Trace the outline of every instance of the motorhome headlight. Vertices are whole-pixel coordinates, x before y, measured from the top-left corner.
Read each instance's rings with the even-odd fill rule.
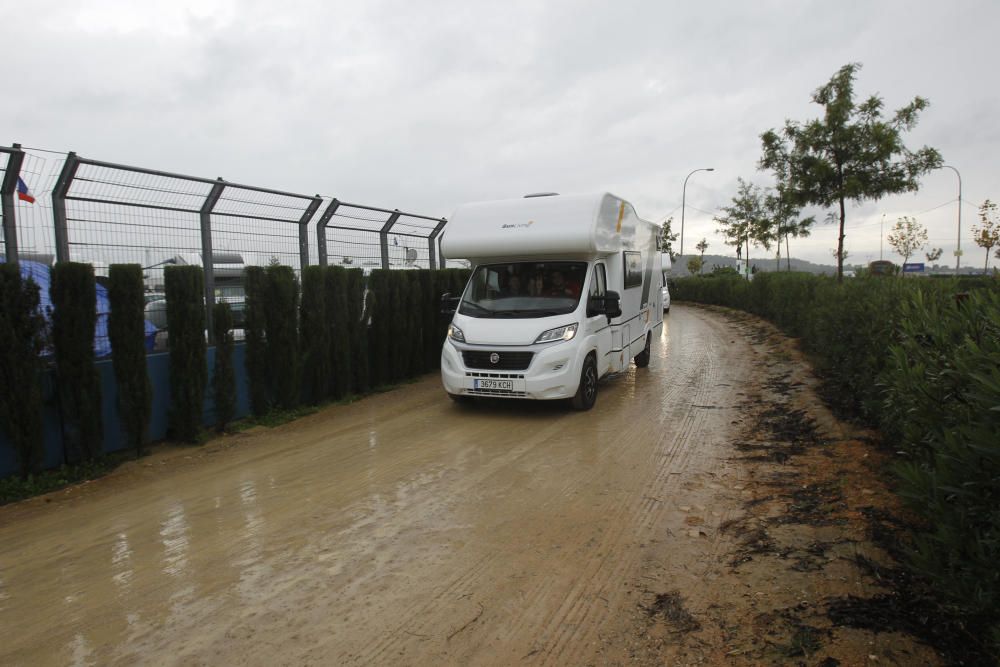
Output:
[[[557,341],[567,341],[573,339],[578,329],[578,324],[574,323],[569,325],[548,330],[540,334],[535,341],[535,343],[543,343]]]
[[[460,328],[454,324],[450,324],[448,328],[448,337],[454,340],[461,342],[465,342],[464,334]]]

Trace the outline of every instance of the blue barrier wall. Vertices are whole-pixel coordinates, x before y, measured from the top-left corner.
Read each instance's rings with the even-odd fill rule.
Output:
[[[166,438],[170,405],[169,352],[147,355],[147,366],[153,393],[149,435],[151,442]],[[61,421],[55,396],[55,372],[50,369],[43,372],[42,383],[44,434],[44,468],[49,469],[58,467],[66,461]],[[111,358],[96,362],[100,380],[104,437],[103,452],[110,453],[122,450],[126,446],[118,409],[118,393]],[[233,360],[237,394],[235,418],[242,418],[250,413],[249,390],[245,365],[245,344],[239,343],[234,346]],[[19,472],[17,453],[5,434],[0,429],[0,479]],[[214,397],[211,386],[216,348],[210,347],[207,351],[209,382],[206,388],[202,422],[207,426],[215,425]]]

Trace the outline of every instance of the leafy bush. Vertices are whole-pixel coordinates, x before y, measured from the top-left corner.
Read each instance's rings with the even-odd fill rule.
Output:
[[[0,386],[5,388],[0,394],[0,424],[17,452],[22,477],[27,478],[30,474],[39,470],[43,461],[43,436],[42,403],[39,381],[42,364],[40,358],[44,342],[44,319],[39,312],[39,288],[31,279],[23,280],[17,264],[2,263],[0,267]]]
[[[87,263],[59,262],[52,268],[50,294],[53,305],[52,322],[52,340],[56,362],[60,409],[63,420],[67,457],[71,462],[93,459],[102,453],[101,393],[98,374],[95,367],[94,340],[96,317],[96,291],[93,267]]]
[[[236,382],[233,360],[234,340],[232,331],[233,325],[233,317],[230,305],[224,301],[215,304],[213,312],[213,330],[215,342],[215,353],[213,379],[213,387],[216,428],[217,432],[223,433],[235,416],[236,406]]]
[[[314,406],[327,397],[331,373],[331,337],[332,329],[328,312],[325,278],[327,273],[322,266],[306,266],[302,273],[302,297],[300,311],[300,327],[302,354],[303,384],[303,401]]]
[[[113,355],[112,361],[118,392],[118,402],[121,421],[128,445],[141,454],[146,440],[152,405],[152,389],[147,369],[145,344],[144,287],[142,267],[137,264],[115,264],[110,266],[108,280],[108,294],[110,309],[108,324],[108,333]]]
[[[204,295],[204,281],[202,268],[197,266],[167,266],[164,271],[164,282],[167,305],[167,319],[170,351],[169,370],[171,397],[169,416],[169,431],[172,437],[178,440],[196,442],[202,426],[204,394],[207,377]]]
[[[995,639],[1000,639],[1000,496],[1000,291],[978,290],[961,302],[917,292],[903,305],[899,340],[891,349],[891,362],[882,376],[884,389],[884,429],[895,435],[908,460],[898,466],[900,480],[899,493],[924,520],[916,533],[912,565],[929,579],[942,598],[962,614],[973,629],[990,629]]]

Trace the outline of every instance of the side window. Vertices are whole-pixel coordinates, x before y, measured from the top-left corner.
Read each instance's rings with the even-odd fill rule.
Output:
[[[605,296],[606,290],[606,274],[604,264],[595,264],[589,295],[593,297]]]
[[[625,272],[624,281],[624,288],[638,287],[642,285],[642,274],[641,253],[626,251],[624,254],[624,268]]]

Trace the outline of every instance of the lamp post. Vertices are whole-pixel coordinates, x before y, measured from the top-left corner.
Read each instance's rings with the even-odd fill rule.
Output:
[[[954,167],[950,165],[941,165],[945,168],[948,168],[954,171],[958,178],[959,189],[958,192],[958,215],[957,238],[957,245],[955,253],[956,259],[956,277],[959,273],[961,254],[961,217],[962,195],[962,184],[960,172]]]
[[[709,172],[714,171],[714,168],[700,168],[692,171],[686,176],[682,190],[682,217],[681,226],[680,247],[680,251],[679,255],[683,257],[684,235],[685,210],[686,208],[686,185],[691,175],[700,171],[707,171]]]

